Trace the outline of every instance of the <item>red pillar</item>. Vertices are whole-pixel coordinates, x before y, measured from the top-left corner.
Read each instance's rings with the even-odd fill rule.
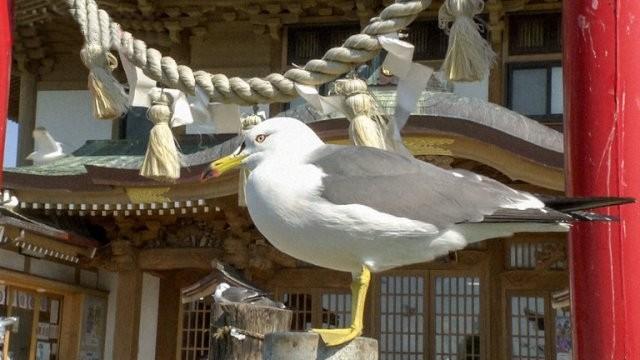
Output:
[[[566,160],[568,194],[574,196],[629,196],[640,199],[640,66],[637,60],[640,56],[640,0],[599,1],[595,0],[565,0],[563,9]],[[611,223],[583,223],[575,225],[570,234],[569,249],[571,272],[572,313],[574,328],[574,353],[577,360],[640,359],[640,204],[634,204],[608,210],[611,214],[620,216],[622,221]]]
[[[8,105],[11,59],[12,44],[11,13],[11,0],[0,1],[0,188],[3,183],[2,171],[3,167],[4,157],[5,137],[8,112]]]

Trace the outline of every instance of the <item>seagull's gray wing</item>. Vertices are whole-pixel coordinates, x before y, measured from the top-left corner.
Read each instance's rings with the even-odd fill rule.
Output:
[[[222,291],[221,297],[226,301],[239,303],[246,302],[250,301],[255,298],[263,295],[263,294],[253,290],[239,287],[231,287],[223,292]]]
[[[441,229],[456,223],[490,221],[494,222],[523,221],[557,222],[559,217],[566,219],[564,214],[546,209],[534,209],[520,210],[508,208],[534,200],[532,195],[512,189],[494,180],[463,170],[449,171],[416,159],[374,148],[328,145],[312,153],[308,162],[320,168],[326,175],[322,180],[323,187],[321,196],[332,203],[340,205],[359,204],[367,206],[384,213],[433,224]]]

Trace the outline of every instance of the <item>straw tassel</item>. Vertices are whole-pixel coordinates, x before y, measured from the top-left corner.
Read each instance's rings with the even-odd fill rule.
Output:
[[[157,95],[148,112],[148,119],[154,123],[152,130],[151,128],[147,149],[143,163],[139,175],[149,178],[164,182],[174,182],[180,178],[180,157],[170,125],[172,114],[169,95],[163,92]]]
[[[115,56],[98,45],[92,44],[84,46],[81,52],[81,57],[83,62],[89,70],[88,83],[88,88],[92,96],[92,111],[95,118],[106,120],[112,120],[122,117],[128,110],[128,98],[121,84],[113,77],[112,72],[117,66],[118,62]]]
[[[345,104],[346,116],[350,121],[349,133],[351,141],[357,146],[368,146],[403,153],[407,151],[401,143],[396,143],[393,138],[393,134],[395,130],[393,122],[384,113],[373,96],[369,93],[367,85],[365,81],[358,79],[340,79],[335,82],[335,92],[345,97]]]
[[[475,21],[474,17],[482,12],[484,5],[483,0],[445,0],[439,12],[439,27],[449,34],[449,44],[446,57],[442,66],[442,70],[451,81],[478,81],[484,78],[489,72],[495,60],[496,55],[488,42],[479,33],[484,30],[484,26]]]

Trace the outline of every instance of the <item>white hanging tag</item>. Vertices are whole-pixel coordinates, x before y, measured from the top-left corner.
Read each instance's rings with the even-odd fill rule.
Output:
[[[315,87],[295,83],[295,87],[299,95],[315,109],[323,114],[338,113],[343,115],[346,113],[344,105],[344,96],[333,96],[325,97],[320,95]]]
[[[239,106],[234,104],[211,103],[210,107],[212,112],[213,123],[215,129],[214,133],[239,133],[241,129],[241,120]]]
[[[126,76],[129,87],[129,102],[131,106],[144,107],[149,107],[151,104],[149,94],[154,87],[156,87],[156,81],[153,80],[145,75],[141,69],[135,66],[121,53],[119,53],[120,60]]]
[[[412,44],[398,39],[397,34],[391,34],[389,35],[383,35],[378,37],[381,45],[388,53],[383,64],[384,67],[392,72],[399,80],[397,88],[395,119],[397,127],[397,132],[396,136],[399,137],[399,132],[404,126],[411,113],[415,111],[417,104],[419,98],[434,70],[429,67],[419,64],[413,62],[413,56],[415,48]]]

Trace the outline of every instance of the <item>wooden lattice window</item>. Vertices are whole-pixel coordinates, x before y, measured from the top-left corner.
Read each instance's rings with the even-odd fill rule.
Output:
[[[288,64],[304,65],[308,61],[312,59],[318,59],[322,57],[326,51],[333,47],[340,46],[349,36],[360,32],[360,27],[356,24],[351,24],[347,25],[316,26],[310,27],[291,27],[288,31],[288,39],[287,48],[288,56],[287,60]]]
[[[290,289],[287,291],[281,291],[281,301],[293,312],[291,330],[302,331],[314,328],[335,328],[348,327],[351,323],[351,295],[347,290],[337,289],[305,289],[301,291],[300,289]]]
[[[507,300],[508,304],[507,317],[509,336],[508,347],[508,359],[513,360],[568,360],[572,358],[572,348],[571,319],[569,309],[553,309],[551,305],[551,293],[544,291],[531,291],[527,292],[510,292]]]
[[[435,300],[434,310],[435,330],[435,360],[442,360],[456,359],[463,360],[479,360],[481,355],[480,348],[480,277],[470,277],[460,276],[454,277],[446,276],[435,278],[434,296]]]
[[[533,270],[541,268],[545,268],[553,270],[567,270],[566,250],[565,243],[558,241],[539,241],[513,240],[509,243],[507,267],[513,269]],[[545,263],[550,263],[546,267]]]
[[[562,38],[561,13],[543,13],[545,14],[525,15],[514,15],[509,18],[509,54],[514,55],[540,54],[543,53],[560,53],[562,50]]]
[[[415,46],[414,60],[442,60],[445,58],[448,46],[448,37],[446,33],[438,27],[438,22],[435,18],[434,20],[422,21],[418,21],[411,24],[408,29],[408,37],[407,41]]]
[[[351,325],[351,307],[352,303],[351,294],[343,293],[321,293],[322,305],[322,328],[344,328]]]
[[[306,293],[284,293],[283,302],[287,308],[293,312],[291,330],[307,330],[313,327],[313,307],[314,303],[312,294]]]
[[[547,358],[546,353],[547,336],[545,330],[548,325],[546,318],[547,309],[546,298],[543,296],[525,296],[515,295],[510,297],[510,326],[511,346],[510,359],[515,360],[543,360]]]
[[[212,304],[213,302],[211,297],[205,297],[203,299],[189,303],[183,305],[182,312],[182,323],[180,360],[198,360],[207,359],[209,354],[209,346]]]
[[[380,306],[379,310],[380,332],[379,336],[380,360],[403,358],[401,359],[424,360],[425,344],[425,277],[420,275],[399,276],[381,276],[380,281]]]

